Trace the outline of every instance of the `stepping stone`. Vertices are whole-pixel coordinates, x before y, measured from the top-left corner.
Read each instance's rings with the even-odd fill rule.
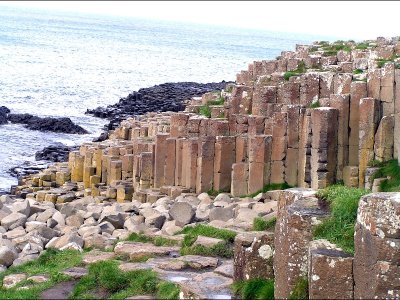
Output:
[[[80,267],[71,267],[73,268],[69,268],[61,272],[61,273],[65,275],[70,276],[74,279],[79,279],[88,274],[88,270],[86,268]]]
[[[33,281],[35,283],[41,283],[49,281],[49,276],[44,274],[45,275],[34,275],[27,278],[27,280]]]
[[[179,253],[179,247],[175,247],[155,246],[151,244],[142,243],[136,242],[118,242],[114,249],[114,253],[120,255],[127,256],[131,259],[137,259],[146,256],[157,256],[174,255],[175,253]]]
[[[77,282],[77,281],[72,280],[74,281],[70,281],[62,282],[56,285],[49,289],[44,291],[41,295],[40,299],[68,299],[68,298]]]
[[[218,244],[224,242],[224,240],[210,237],[201,236],[199,235],[193,245],[193,246],[200,245],[208,248]]]
[[[187,298],[194,299],[232,299],[233,295],[230,286],[234,281],[230,278],[229,278],[216,274],[213,272],[207,272],[205,273],[201,273],[191,279],[193,280],[178,283],[180,287],[182,295],[182,298],[187,299]]]
[[[96,263],[96,262],[109,260],[115,257],[115,253],[111,252],[104,252],[96,250],[94,250],[84,255],[82,262],[85,264],[89,264]]]
[[[229,261],[224,263],[220,266],[215,269],[214,272],[215,273],[229,278],[233,278],[234,272],[233,261]]]
[[[152,266],[146,263],[135,263],[123,262],[117,267],[122,271],[126,272],[130,271],[139,270],[152,269]]]
[[[150,295],[135,295],[137,296],[134,296],[130,297],[124,299],[126,300],[152,300],[156,299],[154,296]]]
[[[19,274],[14,274],[8,275],[3,278],[3,288],[4,288],[8,289],[13,287],[27,278],[27,274],[21,273]]]
[[[214,268],[218,266],[219,259],[214,257],[209,257],[194,255],[185,255],[187,256],[178,257],[177,260],[181,261],[188,265],[190,267],[196,269]]]

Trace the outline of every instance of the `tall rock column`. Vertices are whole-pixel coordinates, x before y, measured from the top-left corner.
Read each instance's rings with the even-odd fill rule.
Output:
[[[398,299],[400,296],[400,193],[377,193],[364,196],[360,200],[358,209],[357,222],[355,228],[354,279],[355,283],[354,295],[356,299]]]
[[[235,161],[236,157],[235,152],[235,137],[231,136],[217,136],[215,146],[214,169],[214,178],[213,180],[214,190],[219,191],[229,191],[231,186],[231,176],[232,166]]]
[[[214,162],[215,148],[215,137],[204,137],[199,139],[198,150],[197,166],[196,189],[196,193],[200,193],[210,191],[213,187]]]
[[[380,106],[379,101],[373,98],[363,98],[360,100],[359,111],[359,120],[360,124],[359,133],[359,187],[364,189],[365,181],[365,173],[368,163],[374,159],[374,140],[375,134],[380,118]]]
[[[335,182],[337,162],[337,148],[338,126],[338,110],[333,108],[321,107],[312,110],[311,117],[312,127],[312,131],[311,168],[311,187],[314,189],[325,188],[326,186]]]

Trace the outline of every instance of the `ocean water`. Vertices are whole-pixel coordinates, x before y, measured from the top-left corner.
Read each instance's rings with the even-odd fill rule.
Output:
[[[203,82],[218,82],[224,80],[235,80],[235,74],[246,68],[249,63],[255,60],[275,58],[283,50],[294,50],[296,44],[308,43],[320,39],[329,40],[329,37],[307,36],[230,28],[117,17],[76,14],[8,7],[0,2],[0,106],[5,105],[14,113],[29,113],[41,116],[67,116],[90,132],[88,135],[79,135],[48,133],[27,130],[21,125],[0,125],[0,190],[7,190],[18,181],[7,173],[9,169],[26,161],[34,161],[35,152],[55,142],[61,142],[68,145],[76,145],[98,136],[106,121],[83,114],[88,109],[115,103],[136,89],[166,82],[188,81]]]

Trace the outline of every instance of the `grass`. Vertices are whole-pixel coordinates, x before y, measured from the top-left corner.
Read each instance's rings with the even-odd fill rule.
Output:
[[[257,217],[253,219],[253,225],[252,229],[255,231],[263,231],[274,228],[276,223],[276,217],[270,218],[272,219],[267,220],[261,217]]]
[[[232,286],[232,289],[237,296],[241,299],[247,300],[256,299],[274,299],[274,279],[266,279],[256,278],[251,280],[235,282]]]
[[[315,102],[313,102],[310,104],[310,108],[312,108],[312,109],[321,107],[321,105],[319,101],[319,100]]]
[[[229,230],[216,228],[214,227],[202,224],[197,225],[192,227],[186,227],[181,231],[177,234],[185,234],[181,249],[180,251],[181,255],[198,255],[209,256],[224,257],[229,258],[233,257],[233,252],[232,245],[234,241],[236,234],[235,232]],[[201,245],[192,246],[199,235],[209,237],[215,238],[223,240],[222,242],[210,247],[205,247]]]
[[[284,73],[284,78],[287,82],[288,81],[290,77],[299,75],[305,73],[306,71],[305,63],[302,61],[300,61],[296,70],[290,71]]]
[[[309,299],[308,282],[307,278],[305,277],[300,277],[297,281],[288,299],[297,299],[295,300],[305,299],[303,300]]]
[[[205,117],[211,118],[211,108],[206,104],[207,105],[202,105],[199,110],[200,115],[207,116]]]
[[[175,284],[167,282],[162,282],[158,284],[157,288],[156,299],[162,299],[169,300],[178,299],[179,297],[179,289]]]
[[[371,178],[372,182],[375,178],[383,178],[388,177],[388,179],[382,182],[380,186],[382,192],[400,192],[400,167],[397,160],[392,160],[378,164],[375,165],[381,168],[371,176]]]
[[[351,188],[340,185],[332,185],[318,192],[318,197],[324,199],[329,203],[331,211],[331,216],[323,220],[321,224],[317,225],[313,233],[315,239],[326,239],[342,248],[345,252],[354,253],[354,228],[356,220],[359,200],[362,196],[368,193],[367,190],[355,188]]]
[[[24,290],[17,290],[16,287],[28,284],[28,281],[21,282],[18,286],[10,289],[5,289],[0,286],[0,299],[39,299],[42,292],[60,282],[69,280],[69,277],[60,273],[63,270],[67,268],[79,265],[82,260],[82,255],[79,251],[69,250],[62,251],[54,249],[47,249],[38,259],[31,261],[19,266],[11,267],[4,272],[0,273],[0,283],[6,275],[18,273],[25,273],[29,276],[41,274],[45,274],[49,275],[49,281],[44,283],[34,283],[32,288]]]
[[[136,270],[125,272],[119,270],[117,261],[102,261],[89,266],[88,274],[81,278],[75,287],[69,299],[96,299],[100,298],[115,299],[124,299],[130,296],[138,295],[159,294],[166,296],[166,299],[178,299],[179,290],[175,285],[161,282],[154,271],[150,270]],[[98,294],[100,290],[103,295],[102,297]]]
[[[356,49],[364,50],[368,48],[369,47],[369,43],[367,43],[361,42],[363,43],[358,43],[355,48]]]
[[[277,183],[265,185],[263,188],[251,194],[242,196],[241,198],[246,197],[250,197],[254,198],[256,196],[260,193],[264,193],[268,191],[275,190],[283,190],[289,188],[291,188],[291,186],[285,182],[283,183]]]
[[[210,189],[212,190],[208,190],[207,193],[209,196],[213,196],[214,197],[221,193],[223,193],[222,191],[216,190]]]
[[[151,243],[155,245],[156,246],[173,246],[178,245],[179,242],[175,240],[170,239],[158,236],[149,236],[142,234],[135,233],[131,233],[127,239],[125,240],[129,241],[145,243]]]
[[[353,69],[353,74],[362,74],[364,71],[361,69],[355,69],[354,71]]]

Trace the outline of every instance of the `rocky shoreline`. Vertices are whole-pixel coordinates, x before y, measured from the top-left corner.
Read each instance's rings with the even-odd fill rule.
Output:
[[[143,88],[133,92],[126,97],[120,99],[118,103],[105,107],[100,107],[93,109],[88,109],[86,113],[101,118],[106,118],[110,120],[109,124],[105,126],[105,130],[113,130],[119,125],[122,120],[135,115],[142,115],[148,112],[162,112],[169,111],[176,112],[184,110],[185,106],[185,102],[193,97],[198,97],[208,92],[222,90],[226,85],[233,82],[227,82],[223,81],[218,83],[172,82],[157,85],[147,88]]]

